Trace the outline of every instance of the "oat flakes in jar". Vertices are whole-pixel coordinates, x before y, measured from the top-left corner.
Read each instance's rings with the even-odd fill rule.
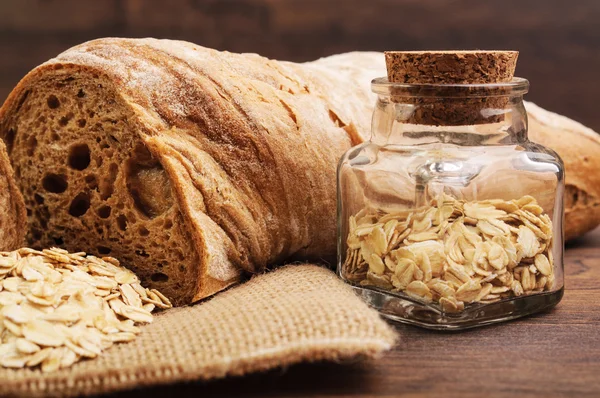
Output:
[[[522,98],[529,88],[528,80],[513,77],[518,53],[509,51],[474,51],[466,52],[386,52],[388,77],[373,79],[372,88],[378,97],[373,117],[371,140],[346,152],[338,167],[338,272],[368,303],[390,319],[434,329],[457,330],[512,319],[550,308],[559,302],[563,294],[563,213],[564,167],[556,152],[527,140],[527,117]]]

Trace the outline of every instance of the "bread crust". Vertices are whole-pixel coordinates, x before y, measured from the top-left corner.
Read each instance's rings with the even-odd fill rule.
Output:
[[[565,240],[569,240],[580,236],[593,229],[600,224],[600,163],[600,136],[592,130],[568,118],[546,110],[530,102],[526,102],[525,105],[527,110],[529,122],[529,137],[531,141],[539,143],[556,151],[563,161],[565,166],[565,215],[564,230]]]
[[[23,245],[27,226],[27,221],[26,210],[23,197],[16,184],[14,177],[14,173],[7,153],[5,144],[0,140],[0,251],[8,251],[17,249]]]

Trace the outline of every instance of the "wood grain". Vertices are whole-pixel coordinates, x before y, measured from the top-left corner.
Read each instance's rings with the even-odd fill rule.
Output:
[[[29,70],[73,45],[101,36],[155,37],[181,39],[217,49],[241,52],[257,52],[269,57],[297,61],[305,61],[336,53],[356,50],[461,49],[514,49],[522,51],[516,73],[531,80],[531,91],[527,98],[546,108],[569,116],[600,131],[600,114],[597,110],[598,74],[600,67],[600,0],[514,0],[492,1],[468,0],[295,0],[116,0],[91,1],[1,0],[0,8],[0,102]]]
[[[506,323],[457,333],[434,332],[402,325],[396,327],[402,339],[396,348],[379,360],[349,364],[307,364],[242,378],[233,378],[207,383],[193,383],[147,389],[114,395],[112,397],[174,396],[233,397],[323,397],[327,396],[346,397],[389,397],[393,396],[420,397],[600,397],[600,228],[591,234],[571,244],[565,254],[566,293],[561,303],[552,311]]]

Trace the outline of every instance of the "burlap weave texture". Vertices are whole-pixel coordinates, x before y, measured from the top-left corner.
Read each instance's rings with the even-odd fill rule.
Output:
[[[240,375],[304,361],[341,360],[357,357],[374,357],[391,348],[396,335],[385,322],[330,271],[313,265],[296,265],[281,268],[273,272],[256,277],[244,284],[218,295],[210,300],[195,306],[173,309],[158,315],[153,324],[144,327],[141,335],[133,342],[114,346],[97,359],[79,362],[71,368],[47,374],[27,369],[0,369],[0,394],[16,396],[70,396],[96,394],[145,386],[192,380],[207,380],[233,375]]]

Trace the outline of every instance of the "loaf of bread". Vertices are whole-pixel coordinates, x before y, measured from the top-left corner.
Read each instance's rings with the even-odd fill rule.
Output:
[[[566,117],[547,111],[532,103],[525,103],[529,121],[529,137],[531,141],[539,143],[556,151],[564,162],[566,173],[566,179],[564,199],[565,216],[564,231],[566,240],[580,236],[593,229],[600,224],[600,163],[600,136],[592,130]]]
[[[0,251],[9,251],[14,250],[24,245],[24,241],[27,225],[27,219],[24,201],[15,181],[13,172],[7,152],[6,147],[2,141],[0,141]]]
[[[348,53],[304,64],[274,61],[256,55],[219,52],[176,40],[98,39],[75,47],[33,70],[18,84],[0,110],[0,135],[9,145],[10,156],[30,214],[28,241],[35,247],[60,246],[66,249],[116,257],[140,276],[145,284],[160,289],[178,305],[204,298],[238,281],[244,271],[257,272],[272,264],[298,259],[332,259],[335,254],[336,162],[345,151],[368,137],[374,100],[369,85],[372,78],[386,75],[382,53]],[[581,183],[574,186],[597,199],[598,188]],[[591,156],[599,147],[582,151]],[[591,227],[590,221],[579,232]],[[597,213],[589,218],[598,221]]]
[[[183,42],[163,40],[100,39],[74,47],[30,72],[16,87],[0,110],[0,134],[5,141],[30,213],[28,241],[34,247],[60,246],[72,251],[83,250],[93,254],[114,256],[137,273],[146,285],[158,288],[178,305],[206,297],[238,281],[243,270],[254,272],[291,258],[312,259],[332,258],[335,252],[336,164],[342,153],[360,140],[357,131],[368,131],[373,100],[370,96],[369,81],[377,72],[379,54],[344,55],[305,65],[272,61],[256,55],[220,52]]]

